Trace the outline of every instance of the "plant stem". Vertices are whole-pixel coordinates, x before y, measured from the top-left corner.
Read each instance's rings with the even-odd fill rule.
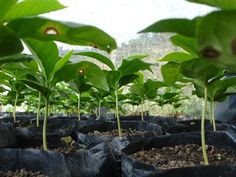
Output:
[[[41,98],[41,92],[39,92],[38,103],[37,112],[36,125],[38,128],[39,126],[39,120],[40,112]]]
[[[78,106],[77,104],[78,113],[77,111],[78,117],[78,121],[82,120],[81,119],[80,114],[80,93],[78,93],[77,97],[78,95]]]
[[[101,101],[99,99],[98,104],[98,117],[100,120],[101,114]]]
[[[202,113],[201,126],[201,139],[202,149],[203,157],[205,165],[209,165],[208,158],[206,150],[206,146],[205,133],[205,121],[206,117],[207,105],[207,86],[205,86],[204,89],[204,104]]]
[[[210,123],[213,124],[213,120],[212,117],[213,119],[212,114],[212,109],[213,109],[212,105],[212,101],[210,101],[209,113],[210,119]]]
[[[142,98],[141,105],[141,121],[144,121],[144,112],[143,114],[144,110],[143,106],[144,104],[143,100]]]
[[[212,111],[211,109],[212,113],[211,112],[212,117],[213,129],[215,131],[216,131],[216,127],[215,116],[215,111],[214,113],[215,104],[213,100],[211,103]]]
[[[122,134],[121,133],[121,128],[119,114],[118,99],[118,92],[116,88],[115,93],[116,107],[115,111],[116,113],[117,122],[118,130],[119,137],[121,138]]]
[[[47,125],[48,111],[49,106],[48,103],[48,98],[46,98],[45,101],[45,112],[44,116],[43,131],[43,148],[46,152],[47,150],[47,134],[46,136],[47,130]]]
[[[13,119],[15,123],[16,121],[16,109],[18,98],[18,93],[16,93],[15,101],[14,101],[13,114]]]

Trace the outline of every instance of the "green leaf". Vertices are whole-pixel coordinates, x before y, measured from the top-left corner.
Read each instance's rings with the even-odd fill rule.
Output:
[[[164,19],[166,20],[161,20],[148,27],[140,32],[140,33],[149,32],[161,33],[162,32],[172,32],[180,34],[186,36],[194,37],[195,35],[196,24],[197,20],[196,19],[192,20],[186,19]]]
[[[116,89],[116,87],[119,87],[119,81],[121,77],[120,72],[118,71],[107,71],[106,74],[107,81],[110,89]]]
[[[157,61],[165,61],[179,63],[190,60],[194,58],[193,56],[187,53],[181,52],[174,52],[170,53],[165,56],[159,60]]]
[[[48,88],[43,86],[38,83],[28,80],[22,80],[22,82],[23,82],[27,85],[38,91],[42,93],[42,95],[44,95],[47,99],[49,97],[51,93],[50,89],[48,89]]]
[[[129,74],[131,75],[126,75],[120,78],[119,83],[119,87],[125,86],[126,85],[132,82],[140,76],[136,74]]]
[[[121,65],[118,69],[118,70],[121,74],[121,76],[123,76],[135,73],[141,70],[147,70],[151,71],[151,70],[150,66],[153,65],[142,60],[143,59],[148,55],[134,55],[122,60],[122,64]]]
[[[221,70],[217,68],[208,61],[203,59],[194,59],[184,62],[183,61],[180,65],[180,71],[185,77],[193,79],[200,83],[201,86],[203,86],[207,84],[209,80],[215,77],[219,74]]]
[[[56,0],[22,0],[24,1],[19,1],[13,5],[12,5],[10,9],[8,7],[8,11],[3,15],[5,16],[0,16],[0,20],[5,22],[24,17],[35,16],[33,15],[38,15],[52,11],[53,11],[65,8],[65,7]]]
[[[109,35],[103,31],[95,27],[87,25],[80,24],[69,22],[62,22],[41,17],[31,17],[33,18],[19,19],[15,20],[6,25],[10,28],[21,38],[29,38],[49,41],[53,40],[62,42],[74,45],[90,46],[104,50],[110,52],[117,47],[115,40]]]
[[[173,85],[178,81],[180,81],[180,80],[183,76],[180,71],[180,65],[179,63],[171,62],[166,63],[168,64],[162,65],[161,70],[161,74],[162,72],[163,79],[166,84]]]
[[[144,98],[144,96],[147,90],[146,91],[145,85],[140,83],[135,83],[137,84],[133,84],[130,88],[129,91],[134,95],[136,95],[142,98]]]
[[[48,79],[52,73],[56,64],[59,59],[59,54],[58,49],[55,43],[51,41],[52,42],[38,41],[40,40],[26,39],[25,42],[27,46],[30,50],[32,54],[36,57],[36,60],[39,65],[41,70],[45,73],[45,77]]]
[[[223,78],[221,78],[214,80],[208,84],[208,97],[210,97],[210,99],[216,101],[216,99],[220,98],[222,94],[223,95],[226,92],[229,87],[236,86],[236,77],[234,76],[235,77],[225,78],[221,79]]]
[[[196,40],[194,38],[186,37],[178,34],[173,36],[170,39],[171,41],[174,45],[179,47],[183,49],[192,55],[192,56],[197,57],[198,52],[197,51],[197,47]]]
[[[1,27],[0,28],[0,57],[17,54],[23,51],[23,46],[20,40],[12,31],[7,28],[3,26]]]
[[[58,71],[68,62],[69,62],[69,60],[71,57],[73,53],[73,51],[70,51],[66,53],[66,55],[58,60],[51,74],[53,74],[53,75]],[[52,75],[51,78],[53,77]]]
[[[236,9],[236,1],[234,0],[188,0],[186,1],[193,2],[203,4],[205,4],[211,6],[220,8],[226,10]]]
[[[15,5],[17,1],[18,0],[6,0],[8,1],[4,0],[0,0],[0,8],[1,6],[0,11],[0,20],[1,22],[1,17],[3,17],[5,13],[7,13],[11,7]]]
[[[147,98],[150,99],[154,99],[157,95],[157,90],[160,88],[168,86],[164,83],[165,82],[159,81],[148,79],[145,83],[146,90],[146,94],[145,92]]]
[[[34,59],[32,55],[24,54],[15,54],[17,55],[13,55],[2,57],[0,57],[0,64],[9,63],[15,62],[19,62],[30,61]]]
[[[197,41],[198,53],[205,59],[211,60],[215,65],[224,69],[227,69],[234,72],[236,71],[236,40],[235,35],[236,23],[235,18],[236,20],[236,15],[235,11],[217,11],[212,13],[211,13],[203,18],[199,24],[196,37]]]
[[[102,89],[106,91],[110,90],[109,89],[107,82],[105,73],[96,65],[90,62],[86,61],[82,61],[78,63],[68,63],[57,72],[55,73],[53,82],[56,83],[62,81],[70,81],[77,78],[84,77],[86,83],[91,85],[97,88]]]
[[[112,59],[110,59],[107,57],[99,53],[93,52],[77,52],[79,53],[74,53],[74,55],[78,55],[90,57],[95,59],[99,61],[108,66],[111,70],[115,70],[115,67],[111,60]]]

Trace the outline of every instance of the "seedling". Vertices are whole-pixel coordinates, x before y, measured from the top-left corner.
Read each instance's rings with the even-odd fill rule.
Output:
[[[121,137],[121,130],[119,114],[119,110],[118,101],[119,103],[118,92],[119,88],[128,84],[135,80],[138,76],[136,73],[141,70],[146,70],[146,69],[151,71],[150,66],[152,65],[149,63],[147,63],[142,60],[147,56],[145,55],[137,55],[131,56],[125,59],[123,59],[121,64],[117,69],[114,65],[109,58],[98,53],[92,52],[81,52],[76,54],[91,57],[96,59],[102,62],[108,66],[111,70],[106,72],[108,84],[111,92],[113,92],[115,96],[116,103],[115,110],[116,114],[117,122],[119,137]]]

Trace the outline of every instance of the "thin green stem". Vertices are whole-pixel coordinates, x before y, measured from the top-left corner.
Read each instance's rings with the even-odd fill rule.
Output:
[[[81,119],[80,112],[80,93],[79,92],[77,96],[78,98],[77,112],[78,111],[77,113],[78,115],[78,121],[82,120]]]
[[[46,98],[45,101],[45,112],[44,116],[43,131],[43,148],[46,152],[48,148],[47,147],[47,126],[48,112],[49,114],[48,110],[49,106],[48,102],[48,98]]]
[[[116,111],[117,124],[119,137],[121,138],[122,134],[121,133],[121,128],[119,114],[118,99],[118,92],[116,88],[115,93],[116,106],[115,113]]]
[[[41,100],[41,92],[39,92],[38,103],[37,112],[36,125],[38,128],[40,126],[39,123],[40,110]]]
[[[213,124],[213,120],[212,117],[213,119],[212,112],[212,108],[213,110],[212,103],[213,102],[210,102],[209,113],[210,119],[210,123]]]
[[[15,101],[14,101],[13,114],[13,119],[15,123],[16,121],[16,109],[18,98],[18,93],[16,93]]]
[[[205,165],[209,165],[207,153],[206,148],[205,132],[205,121],[206,117],[207,105],[207,86],[205,86],[204,89],[204,104],[202,113],[201,126],[201,139],[202,149],[203,157]]]
[[[144,121],[144,112],[143,114],[144,110],[144,106],[143,108],[144,102],[142,98],[141,105],[141,121]]]
[[[98,117],[100,120],[101,114],[101,101],[99,99],[98,104]]]
[[[212,110],[210,111],[212,111],[211,115],[212,115],[213,129],[215,132],[216,130],[216,125],[215,118],[215,114],[214,109],[215,111],[214,107],[215,109],[215,105],[214,101],[211,102],[212,106]]]

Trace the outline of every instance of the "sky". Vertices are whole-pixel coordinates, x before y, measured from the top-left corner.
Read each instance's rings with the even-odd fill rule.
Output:
[[[67,21],[71,21],[79,23],[92,25],[97,27],[103,30],[115,38],[119,46],[123,42],[127,42],[131,39],[137,38],[137,32],[159,20],[167,18],[180,17],[186,17],[191,19],[196,16],[203,15],[211,11],[212,8],[202,5],[193,4],[183,0],[60,0],[64,5],[68,6],[67,8],[59,11],[49,13],[43,16],[59,20]]]

